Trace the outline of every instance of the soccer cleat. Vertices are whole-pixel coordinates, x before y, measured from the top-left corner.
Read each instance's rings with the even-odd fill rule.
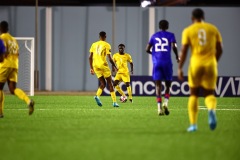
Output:
[[[97,105],[101,107],[102,105],[102,104],[98,96],[94,96],[95,102],[96,100]]]
[[[164,115],[164,111],[163,110],[159,110],[158,113],[159,116],[163,116]]]
[[[34,111],[34,102],[31,98],[29,105],[28,103],[29,111],[29,115],[32,115]]]
[[[128,100],[132,103],[133,103],[133,100],[131,99]]]
[[[0,118],[4,118],[3,114],[0,114]]]
[[[116,103],[118,102],[113,102],[113,107],[118,107],[120,106]]]
[[[164,103],[163,106],[165,115],[169,115],[171,113],[169,111],[166,103]]]
[[[186,130],[189,132],[193,132],[197,131],[197,125],[190,125],[190,127]]]
[[[209,120],[209,126],[211,130],[214,130],[216,128],[217,124],[216,114],[214,110],[209,110],[208,114],[209,112],[209,118],[208,116]]]

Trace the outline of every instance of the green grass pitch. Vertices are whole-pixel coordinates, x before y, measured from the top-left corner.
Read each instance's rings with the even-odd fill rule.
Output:
[[[210,131],[208,124],[208,114],[202,97],[199,101],[199,106],[198,131],[193,133],[187,133],[186,130],[189,124],[188,118],[187,107],[188,97],[171,97],[169,102],[170,116],[157,116],[157,109],[155,97],[134,97],[134,103],[121,103],[119,108],[112,107],[110,96],[100,97],[104,106],[100,107],[97,106],[92,96],[83,96],[39,95],[32,97],[35,101],[35,111],[32,116],[28,116],[28,110],[25,103],[14,96],[10,95],[5,95],[5,101],[4,118],[0,119],[0,159],[3,160],[158,160],[156,159],[169,160],[240,160],[240,98],[218,98],[218,108],[217,112],[218,124],[216,130]]]

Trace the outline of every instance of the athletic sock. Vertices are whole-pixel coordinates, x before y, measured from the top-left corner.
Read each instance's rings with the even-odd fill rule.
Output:
[[[190,96],[188,102],[188,111],[190,123],[191,125],[195,125],[197,124],[198,112],[198,97],[194,96]]]
[[[102,89],[100,88],[99,87],[96,93],[96,96],[100,97],[102,93]]]
[[[20,88],[16,88],[14,91],[14,93],[19,99],[24,100],[26,104],[29,104],[30,102],[30,98],[24,93],[25,92],[20,89]]]
[[[129,97],[129,99],[132,99],[132,93],[131,86],[129,86],[128,88],[127,86],[127,90]]]
[[[126,96],[118,84],[116,87],[115,87],[117,91],[118,91],[120,95],[125,96]]]
[[[216,109],[217,101],[215,96],[214,95],[210,95],[206,97],[205,100],[205,105],[207,106],[208,110],[215,110]]]
[[[110,92],[111,96],[113,102],[116,102],[116,96],[115,92]]]

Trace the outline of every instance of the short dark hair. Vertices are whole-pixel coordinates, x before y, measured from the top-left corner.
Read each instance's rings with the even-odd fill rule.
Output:
[[[106,32],[102,31],[99,33],[99,36],[103,38],[106,37]]]
[[[8,29],[9,25],[8,27],[8,22],[6,21],[1,21],[0,25],[1,31],[6,32],[8,32],[9,27]]]
[[[169,25],[169,24],[167,20],[161,20],[159,23],[159,29],[166,30],[168,29]]]
[[[203,19],[204,17],[204,11],[202,9],[198,8],[194,9],[192,12],[192,16],[197,19]]]
[[[119,44],[118,47],[123,46],[125,49],[125,45],[123,44]]]

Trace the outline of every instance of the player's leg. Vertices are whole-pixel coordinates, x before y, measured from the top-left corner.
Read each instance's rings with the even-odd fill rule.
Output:
[[[132,104],[133,102],[132,91],[131,87],[130,82],[126,82],[127,92],[128,92],[129,100]]]
[[[29,115],[33,115],[32,114],[34,111],[34,101],[29,98],[24,91],[19,88],[16,88],[16,84],[17,86],[16,82],[10,81],[8,81],[8,85],[10,93],[17,96],[20,99],[24,101],[26,101],[24,102],[28,105],[29,109]]]
[[[189,132],[192,132],[197,130],[197,126],[198,112],[198,98],[199,88],[191,88],[190,86],[190,96],[188,102],[188,112],[190,124],[190,127],[188,129]]]
[[[0,81],[0,118],[3,118],[4,117],[3,113],[4,105],[4,95],[3,88],[5,83],[1,83]]]
[[[103,76],[100,76],[98,79],[100,84],[99,85],[98,89],[96,93],[96,97],[95,95],[94,98],[98,106],[102,106],[102,104],[100,100],[100,95],[101,97],[102,92],[106,85],[106,82]]]
[[[160,115],[164,115],[164,112],[162,106],[162,98],[160,97],[162,97],[161,93],[162,87],[161,81],[160,80],[156,80],[155,83],[156,97],[157,104],[158,108],[158,114]]]
[[[19,88],[15,87],[17,86],[18,72],[18,70],[16,69],[11,69],[11,72],[10,73],[7,82],[8,80],[8,85],[10,93],[15,95],[20,99],[24,101],[28,105],[29,109],[29,115],[33,115],[32,114],[34,111],[34,101],[28,97],[24,91]]]
[[[168,103],[170,96],[170,90],[172,81],[168,80],[166,82],[165,80],[166,91],[165,89],[164,101],[163,105],[164,111],[166,115],[169,115],[170,111],[169,113],[168,107]]]
[[[113,85],[115,89],[119,92],[120,95],[125,97],[126,96],[124,92],[122,90],[119,85],[120,83],[120,82],[117,77],[119,77],[117,75],[119,74],[117,74],[114,81]]]
[[[130,83],[130,74],[129,73],[125,73],[124,75],[123,73],[122,79],[126,86],[128,94],[129,101],[132,103],[133,103],[132,91]]]
[[[113,107],[119,107],[119,106],[116,101],[116,96],[112,82],[112,80],[111,76],[110,76],[106,78],[107,82],[110,92],[113,103]]]
[[[205,105],[207,106],[209,115],[208,117],[209,125],[210,129],[213,130],[215,129],[217,125],[216,110],[217,104],[217,100],[214,94],[215,85],[217,81],[217,69],[215,61],[214,61],[208,66],[206,66],[205,73],[205,74],[202,81],[202,85],[204,89]]]
[[[216,128],[217,124],[216,111],[217,101],[215,96],[214,95],[214,90],[204,90],[205,99],[205,103],[208,109],[209,117],[208,116],[209,126],[211,130],[214,130]]]
[[[0,68],[0,118],[3,118],[4,117],[3,113],[4,109],[4,99],[5,99],[3,90],[6,80],[7,82],[7,77],[8,77],[10,70],[9,72],[9,68]]]

